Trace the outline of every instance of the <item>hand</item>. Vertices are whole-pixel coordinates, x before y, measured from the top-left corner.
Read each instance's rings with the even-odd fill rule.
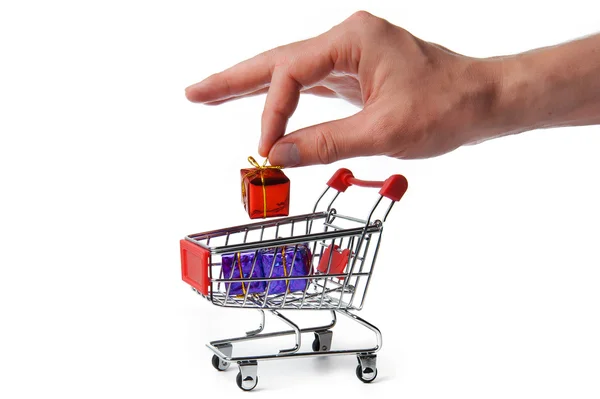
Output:
[[[213,105],[248,96],[267,93],[262,122],[259,154],[269,158],[273,165],[298,166],[334,162],[341,159],[360,156],[383,155],[399,158],[426,158],[449,152],[464,144],[484,139],[497,130],[495,113],[500,83],[498,62],[466,57],[415,37],[403,29],[365,12],[358,12],[326,33],[314,38],[276,48],[234,66],[186,89],[186,96],[191,101]],[[297,107],[301,93],[343,98],[363,109],[353,116],[308,127],[284,136],[287,122]]]

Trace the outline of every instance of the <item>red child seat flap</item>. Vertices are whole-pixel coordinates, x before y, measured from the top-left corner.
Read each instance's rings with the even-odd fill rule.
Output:
[[[339,246],[335,245],[333,247],[333,255],[330,255],[332,245],[329,246],[323,253],[320,259],[318,267],[318,271],[322,273],[333,274],[340,274],[344,273],[350,254],[350,249],[345,249],[340,252],[339,250]],[[329,262],[331,256],[331,265],[329,268]]]

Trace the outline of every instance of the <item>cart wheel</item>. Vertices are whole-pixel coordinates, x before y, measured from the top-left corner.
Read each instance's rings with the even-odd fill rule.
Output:
[[[218,356],[214,355],[213,355],[212,359],[212,363],[213,367],[219,371],[224,371],[228,369],[231,363],[221,360]]]
[[[356,369],[356,374],[359,379],[360,380],[365,383],[371,383],[377,377],[376,356],[375,354],[359,354],[357,358],[359,364]]]
[[[315,336],[315,340],[314,338],[312,345],[312,350],[315,352],[319,352],[320,348],[320,341],[318,336]]]
[[[331,348],[332,334],[334,332],[327,330],[325,331],[319,331],[314,333],[315,338],[312,344],[312,350],[315,352],[328,352]]]
[[[236,379],[236,384],[237,382],[238,387],[244,391],[250,391],[254,389],[257,386],[258,382],[258,375],[254,378],[250,377],[248,377],[243,382],[241,372],[238,372]]]
[[[370,383],[374,381],[377,376],[377,369],[375,368],[374,370],[368,367],[365,369],[364,374],[362,368],[359,364],[356,369],[356,374],[359,380],[360,380],[364,383]],[[366,377],[368,376],[369,378]]]

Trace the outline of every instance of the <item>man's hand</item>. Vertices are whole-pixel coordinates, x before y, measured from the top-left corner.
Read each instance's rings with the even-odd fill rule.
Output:
[[[259,153],[276,165],[295,166],[334,162],[341,159],[360,156],[383,155],[406,159],[431,157],[451,151],[462,145],[537,127],[545,127],[546,108],[551,108],[555,125],[560,123],[560,104],[548,101],[538,104],[536,98],[550,97],[555,101],[543,76],[538,79],[542,83],[535,85],[532,76],[549,64],[545,59],[557,60],[557,53],[530,56],[478,59],[462,56],[440,46],[417,38],[406,31],[366,12],[359,12],[320,36],[273,49],[216,74],[186,89],[186,95],[190,101],[212,104],[219,104],[238,98],[267,93],[263,115]],[[363,109],[350,117],[304,128],[284,136],[287,122],[297,107],[301,93],[343,98]],[[568,84],[560,81],[556,86],[564,91]],[[557,76],[552,70],[547,70],[548,76]]]

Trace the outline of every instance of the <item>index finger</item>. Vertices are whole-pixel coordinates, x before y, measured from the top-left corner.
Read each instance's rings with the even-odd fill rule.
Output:
[[[305,43],[313,39],[303,40],[269,50],[254,57],[241,62],[221,72],[212,75],[200,82],[186,88],[186,96],[190,101],[204,103],[224,100],[230,98],[245,95],[267,87],[269,86],[276,65],[295,53]]]
[[[247,94],[265,87],[269,84],[271,77],[274,53],[278,49],[273,49],[258,55],[233,66],[221,72],[212,75],[200,82],[192,85],[186,88],[186,96],[190,101],[203,103],[223,100],[232,97]]]
[[[186,96],[190,101],[203,103],[220,101],[246,95],[269,87],[273,74],[274,69],[279,65],[294,62],[301,72],[296,74],[299,82],[307,87],[321,77],[313,75],[323,75],[322,66],[317,67],[311,58],[315,57],[315,47],[321,49],[316,51],[321,55],[328,52],[330,46],[323,34],[313,38],[278,47],[260,54],[233,66],[221,72],[212,75],[200,82],[186,88]],[[311,64],[309,68],[302,68],[302,64]],[[326,61],[327,66],[331,69],[330,63]]]

